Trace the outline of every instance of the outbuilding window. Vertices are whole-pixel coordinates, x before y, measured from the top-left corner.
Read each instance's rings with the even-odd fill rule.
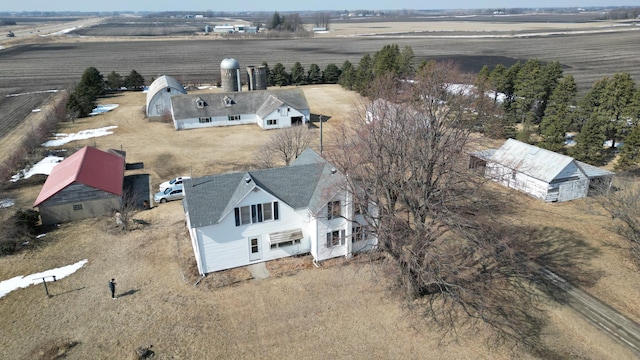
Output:
[[[236,121],[241,119],[240,116],[241,115],[229,115],[228,118],[229,121]]]
[[[73,206],[73,210],[76,211],[82,210],[83,208],[82,204],[74,204]]]
[[[269,119],[266,121],[267,125],[277,125],[277,119]]]

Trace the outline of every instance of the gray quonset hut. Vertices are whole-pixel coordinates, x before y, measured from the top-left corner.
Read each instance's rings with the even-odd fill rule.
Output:
[[[173,95],[183,94],[187,94],[187,92],[179,81],[172,77],[164,75],[155,80],[149,87],[147,94],[146,105],[146,113],[147,117],[156,117],[166,115],[170,116],[171,108],[171,101],[170,97]]]

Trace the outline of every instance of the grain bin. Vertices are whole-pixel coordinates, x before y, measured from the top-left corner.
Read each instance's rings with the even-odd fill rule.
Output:
[[[221,77],[222,87],[224,92],[239,92],[242,88],[240,74],[240,68],[239,64],[237,60],[232,58],[226,58],[222,60],[220,67],[221,67]]]

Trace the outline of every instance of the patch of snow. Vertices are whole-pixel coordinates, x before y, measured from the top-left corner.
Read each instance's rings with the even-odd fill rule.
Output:
[[[0,282],[0,299],[10,292],[21,288],[25,288],[31,285],[43,283],[43,277],[49,282],[54,275],[57,281],[72,274],[84,266],[89,261],[85,259],[73,264],[58,268],[47,270],[43,272],[33,274],[25,276],[17,276],[7,280]]]
[[[58,133],[54,134],[55,139],[47,141],[41,145],[45,147],[59,146],[74,141],[87,139],[95,137],[99,137],[113,134],[111,130],[117,128],[117,126],[109,126],[101,128],[84,130],[77,133],[66,134],[64,133]]]
[[[612,145],[612,140],[608,140],[603,143],[604,148],[605,147],[606,147],[610,148]],[[622,147],[624,143],[621,141],[617,141],[615,144],[615,148],[620,148]]]
[[[116,104],[105,104],[103,105],[99,105],[95,108],[93,110],[89,115],[93,116],[96,115],[108,112],[118,107],[120,105]]]
[[[40,234],[36,236],[36,239],[38,239],[42,238],[46,236],[46,234]]]
[[[33,108],[32,113],[36,113],[41,111],[41,110],[39,107],[38,109],[34,109]]]
[[[21,170],[15,175],[11,177],[10,181],[15,182],[21,179],[26,179],[36,174],[40,174],[49,175],[54,167],[64,159],[63,157],[53,156],[48,156],[34,165],[28,168]]]
[[[15,203],[16,202],[12,199],[7,198],[3,199],[0,199],[0,208],[5,208],[13,206]]]
[[[56,93],[60,90],[55,90],[49,90],[35,91],[31,92],[19,93],[7,94],[6,97],[15,97],[19,96],[35,94],[48,93]]]

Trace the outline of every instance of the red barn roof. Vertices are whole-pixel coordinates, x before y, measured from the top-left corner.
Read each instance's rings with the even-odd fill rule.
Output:
[[[68,186],[74,183],[79,183],[111,193],[116,195],[121,196],[123,191],[123,182],[125,163],[125,158],[87,146],[72,155],[53,168],[34,203],[34,207],[38,206]]]

